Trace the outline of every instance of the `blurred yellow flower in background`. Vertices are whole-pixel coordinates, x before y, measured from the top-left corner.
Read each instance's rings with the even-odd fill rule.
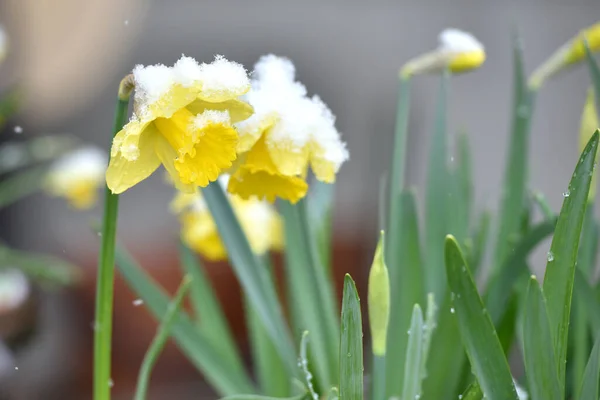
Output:
[[[480,67],[484,63],[486,56],[484,46],[470,33],[456,29],[449,28],[441,32],[438,39],[440,44],[436,50],[426,53],[411,60],[403,67],[401,72],[403,76],[409,76],[422,73],[437,73],[441,72],[447,68],[451,73],[463,73]]]
[[[578,63],[585,59],[585,41],[587,41],[589,48],[592,53],[596,52],[600,50],[600,21],[583,30],[577,35],[555,51],[551,56],[534,71],[529,81],[530,87],[537,89],[549,78],[568,67]]]
[[[151,175],[162,163],[178,189],[192,193],[196,186],[205,186],[216,180],[223,170],[230,167],[235,159],[238,136],[232,124],[248,118],[252,113],[252,107],[238,98],[251,88],[246,71],[241,65],[217,56],[211,64],[199,64],[192,58],[183,56],[172,68],[162,65],[138,66],[132,71],[135,84],[134,114],[131,120],[114,138],[111,153],[111,158],[106,177],[109,188],[115,193],[121,193]]]
[[[44,184],[44,189],[49,195],[65,198],[74,207],[80,209],[84,209],[92,207],[97,200],[98,190],[103,184],[107,161],[107,154],[101,150],[94,147],[90,147],[77,150],[62,157],[57,160],[51,165],[46,177]]]
[[[588,91],[581,118],[580,129],[580,152],[585,148],[592,136],[598,128],[600,128],[596,106],[595,98],[593,89],[591,87]],[[591,182],[590,190],[587,198],[591,201],[595,198],[596,190],[596,185],[597,187],[595,176]],[[596,164],[598,161],[598,152],[596,155]],[[594,177],[595,175],[595,169],[594,171]]]
[[[181,239],[188,246],[209,260],[216,261],[227,259],[227,252],[219,236],[218,230],[209,210],[200,193],[185,193],[179,192],[171,203],[171,210],[179,216],[181,227]],[[253,198],[246,200],[231,194],[229,198],[234,211],[254,253],[261,255],[270,250],[280,250],[283,246],[283,237],[282,222],[274,207],[270,203]],[[219,180],[226,186],[227,178],[223,175]]]
[[[318,180],[329,183],[334,182],[341,164],[349,158],[346,146],[335,126],[335,118],[329,109],[318,96],[308,97],[305,86],[295,80],[295,68],[290,60],[272,55],[266,55],[261,58],[255,66],[252,82],[252,90],[244,97],[254,108],[255,112],[250,118],[235,125],[239,135],[238,151],[240,160],[233,169],[228,188],[229,192],[237,194],[246,199],[256,196],[272,202],[279,197],[294,203],[305,196],[308,188],[305,178],[310,167]]]

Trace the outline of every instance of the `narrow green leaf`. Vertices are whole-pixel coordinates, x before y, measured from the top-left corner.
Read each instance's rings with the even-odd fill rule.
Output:
[[[421,361],[420,365],[421,376],[421,380],[419,383],[419,395],[421,392],[421,382],[427,375],[426,365],[428,358],[432,337],[436,327],[437,309],[433,294],[429,293],[427,301],[427,306],[425,323],[423,327],[423,341]]]
[[[192,281],[191,275],[185,276],[172,301],[168,306],[165,314],[158,328],[157,332],[146,353],[143,359],[138,378],[134,400],[145,400],[147,395],[150,378],[152,370],[170,335],[171,329],[182,305],[182,303]]]
[[[544,296],[536,278],[532,276],[529,282],[527,298],[525,304],[523,332],[523,349],[525,366],[530,393],[533,400],[559,400],[564,398],[564,388],[559,382],[555,356],[546,306]]]
[[[444,237],[448,232],[447,205],[449,201],[448,194],[451,189],[450,184],[450,177],[447,166],[446,109],[448,75],[446,71],[442,76],[440,85],[438,101],[436,112],[434,133],[432,138],[428,164],[425,205],[425,273],[426,291],[433,293],[436,298],[443,298],[446,279],[444,265],[443,245]]]
[[[529,146],[530,126],[531,117],[533,112],[535,93],[528,89],[523,63],[522,46],[519,36],[515,33],[513,40],[513,92],[511,133],[503,185],[498,222],[499,226],[496,240],[494,258],[496,264],[493,269],[499,269],[509,254],[511,246],[510,238],[519,233],[521,212],[525,202],[526,190],[526,183],[529,175],[528,170],[527,158]]]
[[[576,268],[575,275],[575,293],[577,293],[577,298],[579,302],[586,305],[587,314],[591,328],[594,333],[594,338],[600,337],[600,299],[594,289],[586,278],[584,274],[580,269]]]
[[[79,281],[81,277],[81,270],[70,263],[50,255],[29,252],[25,252],[13,249],[0,244],[0,268],[5,267],[16,268],[20,270],[33,280],[44,285],[55,286],[64,286],[71,285]]]
[[[403,386],[403,391],[402,400],[411,400],[418,399],[420,395],[421,378],[422,378],[420,365],[422,364],[421,358],[423,354],[423,318],[421,309],[419,305],[415,303],[412,316],[410,328],[408,332],[408,342],[405,363],[405,372]]]
[[[455,239],[450,235],[446,238],[445,249],[445,256],[449,288],[454,294],[453,302],[463,344],[472,368],[485,396],[491,400],[518,400],[506,358],[489,315],[485,309],[472,277]]]
[[[341,321],[340,352],[340,374],[339,378],[340,384],[339,390],[341,399],[348,400],[363,400],[363,367],[362,324],[360,302],[355,284],[349,274],[345,275],[342,300]]]
[[[221,398],[220,400],[303,400],[310,399],[310,396],[305,393],[296,396],[281,398],[283,397],[273,397],[258,395],[234,395]]]
[[[320,264],[327,272],[327,277],[331,272],[331,257],[332,245],[331,240],[332,218],[334,195],[334,185],[315,180],[311,184],[309,193],[307,197],[307,214],[310,222],[309,226],[311,229],[311,235],[315,238],[319,256],[322,258]]]
[[[590,185],[595,155],[598,147],[598,130],[592,137],[583,152],[573,174],[558,220],[550,249],[544,280],[544,292],[546,296],[559,376],[559,381],[564,382],[571,304],[574,276],[580,238]]]
[[[600,104],[600,68],[597,63],[589,49],[587,42],[584,42],[584,46],[586,54],[586,59],[592,83],[594,90],[595,98],[599,100],[596,103],[597,108]]]
[[[472,382],[467,388],[460,397],[461,400],[480,400],[483,398],[483,394],[479,385],[477,382]]]
[[[597,400],[599,397],[600,364],[600,334],[596,340],[588,361],[583,377],[581,388],[579,392],[580,394],[577,400]]]
[[[286,244],[285,259],[286,275],[292,303],[301,331],[307,330],[311,332],[312,342],[310,352],[318,382],[321,387],[332,387],[336,382],[335,372],[339,370],[338,361],[339,337],[333,292],[333,286],[320,265],[320,261],[316,254],[314,244],[311,240],[308,224],[304,210],[304,202],[302,201],[294,206],[286,202],[280,202],[280,210],[284,220],[285,238]]]
[[[184,312],[180,311],[171,331],[173,338],[184,354],[201,371],[208,382],[222,395],[231,395],[241,393],[254,393],[255,389],[245,370],[238,370],[236,365],[229,364],[202,333],[197,330],[195,326]],[[127,282],[129,286],[144,303],[156,318],[163,316],[168,308],[169,298],[163,291],[150,277],[122,248],[116,248],[115,261],[120,272]]]
[[[393,269],[386,258],[390,276],[391,309],[388,330],[388,336],[386,358],[390,360],[404,360],[406,356],[406,350],[407,342],[397,338],[404,338],[409,327],[414,304],[420,304],[424,302],[423,287],[421,247],[415,196],[414,190],[405,190],[399,198],[401,226],[398,233],[398,241],[393,243],[388,242],[387,246],[393,246],[402,256],[397,266]],[[386,362],[386,398],[399,397],[402,393],[402,379],[398,378],[404,376],[404,362]]]
[[[493,321],[497,324],[502,318],[505,312],[508,301],[513,291],[513,287],[520,277],[526,276],[528,272],[526,265],[527,256],[544,240],[553,233],[556,225],[556,219],[540,222],[540,223],[530,228],[529,232],[516,243],[511,255],[502,264],[498,271],[495,275],[491,277],[488,286],[485,296],[485,303],[488,311]]]
[[[33,167],[26,170],[17,172],[4,179],[0,184],[0,209],[10,205],[19,200],[32,194],[41,189],[48,170],[48,166],[39,166],[37,167]]]
[[[214,219],[221,238],[226,248],[231,265],[239,281],[270,336],[286,366],[287,372],[292,376],[297,376],[298,372],[294,348],[289,332],[285,324],[282,311],[275,288],[268,276],[268,272],[257,256],[253,253],[227,198],[221,185],[216,181],[202,189],[203,196]]]
[[[491,213],[486,210],[480,214],[473,234],[472,244],[470,254],[469,261],[472,266],[473,275],[477,273],[480,269],[487,247],[491,221]],[[466,243],[469,243],[468,239]]]
[[[547,201],[546,197],[540,192],[535,192],[533,195],[533,199],[535,204],[537,205],[541,212],[544,218],[548,220],[551,219],[555,218],[555,214],[552,210]]]
[[[186,274],[190,275],[193,279],[190,289],[190,295],[191,303],[196,315],[199,328],[218,351],[225,358],[232,364],[239,366],[239,369],[243,369],[243,364],[233,337],[225,316],[210,281],[206,275],[203,266],[196,255],[187,247],[181,242],[179,248],[180,259],[181,265]]]
[[[470,225],[470,220],[473,201],[473,185],[472,158],[468,135],[465,133],[461,133],[458,138],[458,159],[457,172],[459,187],[458,195],[460,195],[459,204],[463,205],[459,209],[459,213],[464,223],[465,232],[464,233],[465,239],[467,235],[467,230]]]
[[[308,390],[308,394],[314,399],[318,399],[319,397],[317,393],[315,392],[313,382],[313,376],[308,368],[308,362],[307,351],[309,335],[309,331],[304,331],[302,337],[300,345],[300,352],[299,359],[300,367],[303,373],[306,386]]]

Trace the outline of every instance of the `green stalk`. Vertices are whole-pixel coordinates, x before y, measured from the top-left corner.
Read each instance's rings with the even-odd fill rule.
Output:
[[[385,354],[383,355],[373,355],[372,376],[372,400],[384,400],[386,395],[385,396],[386,384],[386,358]]]
[[[143,359],[138,378],[134,400],[145,400],[147,395],[150,378],[152,370],[170,335],[171,329],[174,323],[192,281],[191,275],[186,275],[183,280],[173,299],[170,303],[155,336],[148,349]]]
[[[115,244],[117,223],[118,205],[118,195],[112,193],[110,189],[106,186],[105,191],[104,216],[101,234],[102,238],[101,249],[99,256],[97,276],[96,303],[94,329],[94,400],[110,400],[111,343],[114,287],[113,288],[114,274]],[[122,129],[126,121],[130,94],[134,87],[131,75],[122,80],[119,89],[114,123],[113,136]]]
[[[392,283],[392,293],[395,289],[394,284],[399,276],[400,270],[399,261],[401,256],[398,251],[398,247],[399,232],[401,229],[400,212],[400,195],[404,185],[404,178],[406,161],[407,133],[410,99],[410,76],[401,75],[399,81],[394,146],[390,175],[389,188],[389,205],[388,222],[389,226],[385,227],[388,233],[387,237],[388,239],[385,247],[387,251],[386,258],[390,273],[390,279]]]

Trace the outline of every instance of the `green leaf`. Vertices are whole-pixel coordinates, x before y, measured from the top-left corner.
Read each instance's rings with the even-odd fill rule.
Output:
[[[389,243],[385,246],[392,246],[403,255],[397,266],[393,269],[386,258],[386,264],[389,270],[390,278],[391,308],[388,329],[388,336],[386,356],[387,360],[405,360],[407,341],[391,338],[403,338],[409,328],[414,304],[419,304],[424,301],[423,288],[421,247],[415,196],[414,190],[405,190],[399,198],[400,208],[400,221],[403,221],[398,234],[398,242]],[[395,361],[386,362],[386,398],[399,397],[402,392],[402,379],[398,378],[404,376],[404,363]]]
[[[44,285],[55,286],[66,286],[74,284],[81,279],[81,270],[70,263],[53,256],[30,252],[25,252],[13,249],[0,244],[0,268],[5,267],[16,268],[20,270],[33,280]]]
[[[491,222],[491,214],[489,211],[485,211],[480,214],[473,234],[472,245],[469,258],[470,265],[472,265],[473,274],[476,274],[479,270],[481,266],[483,258],[485,254],[487,246]],[[466,243],[469,243],[468,239]]]
[[[187,247],[180,242],[179,249],[180,259],[181,265],[186,274],[190,275],[193,279],[190,289],[190,296],[191,304],[198,320],[197,324],[199,328],[221,355],[229,361],[232,365],[237,365],[239,369],[243,369],[243,365],[232,334],[218,299],[213,289],[212,284],[206,275],[203,266],[196,255]]]
[[[335,185],[316,180],[311,183],[309,192],[307,198],[307,214],[310,222],[309,226],[311,229],[311,235],[315,238],[319,256],[321,257],[320,265],[326,269],[328,277],[331,272],[331,257],[332,245],[331,241],[332,217]]]
[[[152,370],[170,335],[171,329],[182,305],[182,303],[192,281],[191,276],[187,275],[183,280],[173,299],[167,308],[167,310],[158,328],[157,332],[150,345],[143,359],[138,378],[134,400],[145,400],[147,395],[150,378]]]
[[[580,269],[576,268],[575,275],[575,293],[577,293],[577,298],[579,302],[586,305],[587,314],[592,331],[594,332],[595,338],[600,337],[600,300],[594,289],[588,281],[583,273]]]
[[[448,234],[445,244],[445,257],[449,288],[454,295],[453,303],[463,344],[472,368],[485,396],[491,400],[518,400],[506,358],[489,315],[485,309],[470,272],[456,241],[452,236]]]
[[[539,192],[535,192],[533,195],[533,200],[534,202],[538,207],[542,213],[544,219],[549,220],[555,218],[555,214],[552,210],[548,203],[546,198],[543,193]]]
[[[583,152],[573,174],[568,190],[569,195],[565,199],[558,220],[550,249],[544,280],[544,293],[547,299],[549,316],[560,382],[564,381],[567,350],[571,303],[574,276],[580,238],[590,185],[595,155],[598,147],[598,130],[592,137]]]
[[[453,233],[460,243],[465,243],[468,236],[472,199],[472,186],[471,157],[469,148],[468,137],[465,133],[461,133],[458,138],[457,144],[458,150],[458,158],[454,171],[448,171],[448,185],[450,186],[448,200],[448,218],[447,233]]]
[[[423,318],[421,309],[419,305],[415,303],[412,316],[410,328],[408,332],[408,342],[405,363],[405,372],[403,386],[403,391],[402,400],[413,400],[420,398],[420,389],[422,376],[420,367],[422,363],[421,358],[423,354]]]
[[[521,41],[516,32],[513,39],[513,91],[511,136],[509,144],[508,155],[504,180],[498,220],[499,227],[496,241],[494,257],[496,264],[493,269],[501,268],[502,264],[510,253],[511,245],[510,238],[519,233],[522,211],[525,203],[526,189],[526,184],[528,177],[528,160],[527,156],[529,147],[530,122],[534,104],[534,93],[528,89],[523,63]]]
[[[483,394],[479,385],[477,382],[472,382],[467,388],[460,397],[460,399],[465,400],[480,400],[483,398]]]
[[[220,237],[226,247],[230,263],[244,291],[254,307],[285,364],[288,373],[292,376],[298,376],[294,347],[289,332],[285,324],[282,311],[275,288],[268,276],[268,271],[251,249],[247,239],[241,228],[221,185],[217,182],[214,182],[202,189],[202,193],[218,229]]]
[[[310,399],[310,396],[305,393],[296,396],[281,398],[283,397],[273,397],[258,395],[234,395],[221,398],[220,400],[301,400]]]
[[[342,300],[341,321],[340,352],[340,374],[339,378],[340,384],[340,398],[346,400],[363,400],[363,367],[362,324],[360,302],[355,284],[349,274],[345,274]]]
[[[310,352],[318,382],[321,387],[332,387],[336,382],[335,371],[338,371],[339,352],[339,329],[337,322],[332,283],[322,267],[309,231],[308,222],[304,208],[305,204],[302,200],[295,207],[287,202],[280,202],[280,210],[284,220],[285,238],[286,245],[285,258],[286,275],[292,302],[298,322],[302,324],[299,328],[311,332],[312,342]]]
[[[502,264],[498,271],[490,279],[485,296],[485,303],[490,316],[496,325],[501,320],[507,307],[508,301],[513,291],[513,287],[518,280],[528,274],[526,263],[527,258],[532,251],[553,232],[556,225],[556,219],[541,222],[530,228],[526,235],[522,237],[514,247],[511,255]]]
[[[329,392],[327,396],[327,400],[339,400],[339,390],[335,387],[333,387]]]
[[[596,103],[597,107],[598,107],[600,99],[600,69],[591,52],[586,41],[584,42],[584,46],[586,54],[586,59],[592,83],[594,90],[595,98],[599,100]]]
[[[419,395],[421,392],[421,381],[427,376],[426,363],[427,362],[432,338],[436,327],[436,320],[437,306],[436,306],[433,294],[429,293],[427,301],[427,306],[425,323],[423,327],[423,341],[421,361],[420,365],[421,375],[421,380],[419,383]]]
[[[319,397],[315,391],[312,380],[313,375],[309,372],[308,365],[307,348],[308,344],[309,332],[304,330],[302,337],[300,345],[300,354],[299,359],[300,367],[303,373],[306,386],[310,395],[314,399],[318,399]]]
[[[48,170],[48,166],[40,166],[30,168],[24,171],[17,172],[4,179],[0,184],[0,209],[10,205],[17,201],[34,193],[41,189]]]
[[[433,293],[436,298],[443,298],[446,279],[444,265],[443,244],[444,238],[448,231],[448,223],[447,214],[449,198],[448,193],[450,189],[450,175],[447,168],[446,105],[448,74],[447,72],[442,75],[436,112],[434,133],[432,138],[429,157],[427,176],[425,206],[425,273],[426,291]]]
[[[541,289],[536,278],[532,276],[529,282],[523,322],[523,349],[526,372],[531,396],[533,400],[559,400],[563,398],[564,389],[559,382],[556,363],[545,300]]]
[[[598,336],[596,340],[588,361],[583,377],[581,388],[579,392],[580,394],[577,400],[597,400],[599,397],[600,364],[600,336]]]
[[[287,374],[282,361],[279,355],[255,310],[252,307],[248,299],[246,299],[246,315],[252,355],[254,370],[261,389],[264,394],[272,396],[286,396],[290,394],[290,378]],[[273,277],[273,268],[268,257],[264,255],[263,260],[265,265],[268,265],[269,274],[272,281]]]
[[[208,338],[198,331],[185,312],[180,311],[171,331],[172,336],[184,355],[201,371],[208,382],[222,395],[231,395],[241,393],[253,393],[255,390],[246,372],[238,369],[236,365],[231,364],[217,351]],[[144,303],[156,318],[160,318],[166,313],[170,299],[163,291],[150,277],[122,248],[117,248],[115,255],[116,264],[121,274],[127,282],[129,286]]]

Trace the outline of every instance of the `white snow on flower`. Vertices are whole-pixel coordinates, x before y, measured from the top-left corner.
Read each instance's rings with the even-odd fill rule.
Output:
[[[8,38],[5,31],[3,26],[1,24],[0,26],[0,62],[4,60],[8,51]]]
[[[208,64],[204,63],[200,65],[200,79],[202,86],[203,96],[215,97],[224,96],[228,97],[233,93],[240,96],[247,92],[250,87],[250,83],[247,72],[241,64],[235,62],[229,61],[221,55],[217,55],[212,63]]]
[[[4,311],[12,310],[18,307],[26,301],[30,294],[30,285],[25,275],[20,271],[16,269],[2,269],[0,272],[0,311]]]
[[[470,33],[458,29],[448,28],[441,32],[438,39],[439,41],[439,50],[455,53],[461,53],[479,51],[485,50],[483,44],[479,41]]]
[[[237,124],[241,136],[246,135],[257,136],[264,121],[272,117],[276,121],[266,138],[267,145],[274,148],[281,146],[299,153],[309,144],[313,144],[324,152],[323,158],[333,163],[337,169],[349,156],[345,143],[341,141],[340,134],[335,127],[335,117],[327,106],[318,96],[308,97],[306,87],[295,79],[295,68],[291,61],[271,54],[261,57],[256,65],[252,78],[252,90],[244,97],[255,109],[255,114],[248,119]]]
[[[133,69],[133,73],[135,84],[135,102],[143,106],[147,106],[157,101],[169,91],[173,86],[175,82],[173,69],[162,64],[148,66],[138,65]]]
[[[60,158],[52,164],[50,172],[59,175],[68,175],[69,179],[80,177],[85,178],[98,177],[103,178],[107,163],[107,156],[105,152],[98,148],[90,146],[78,149]]]
[[[205,110],[203,113],[199,114],[192,118],[192,122],[193,128],[200,131],[206,127],[212,124],[221,125],[230,125],[230,116],[228,110],[221,111],[215,110]]]
[[[199,64],[194,58],[183,55],[174,65],[173,68],[173,77],[174,81],[180,84],[185,87],[190,87],[198,83],[201,78],[201,69]]]

